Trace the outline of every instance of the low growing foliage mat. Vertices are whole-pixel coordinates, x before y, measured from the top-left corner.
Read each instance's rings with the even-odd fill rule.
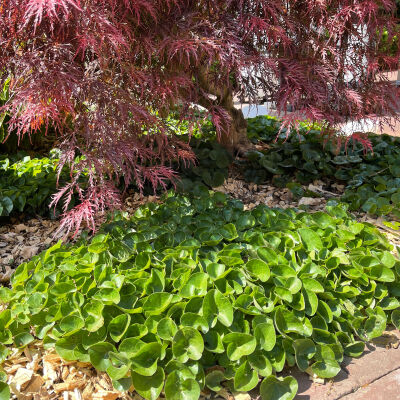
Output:
[[[204,387],[217,392],[224,386],[236,391],[250,391],[258,385],[262,400],[292,400],[297,392],[297,381],[291,377],[282,378],[276,376],[286,365],[309,371],[323,378],[331,378],[338,374],[344,355],[357,357],[362,354],[366,342],[381,335],[389,322],[399,327],[400,263],[387,239],[373,226],[354,221],[341,203],[328,205],[327,212],[305,213],[259,206],[251,211],[244,211],[241,201],[229,199],[223,194],[204,191],[195,197],[169,195],[162,204],[148,204],[142,207],[129,220],[121,215],[89,241],[82,239],[78,244],[64,246],[60,243],[18,267],[12,278],[12,288],[0,288],[0,361],[7,359],[8,345],[23,347],[37,339],[42,340],[46,348],[53,347],[66,360],[89,362],[98,370],[107,372],[117,390],[128,390],[132,385],[144,399],[155,400],[163,393],[167,400],[197,400]],[[5,374],[0,372],[0,400],[7,399],[9,395]]]

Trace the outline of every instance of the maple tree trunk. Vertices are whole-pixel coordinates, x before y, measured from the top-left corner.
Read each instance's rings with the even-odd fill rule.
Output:
[[[200,68],[198,71],[197,78],[198,82],[203,89],[216,97],[215,101],[210,100],[210,98],[203,97],[199,99],[201,105],[207,108],[212,104],[220,106],[228,112],[231,118],[231,125],[228,134],[222,134],[219,140],[220,142],[229,152],[243,155],[254,146],[247,137],[247,123],[244,117],[242,110],[235,108],[233,98],[233,92],[232,88],[228,86],[224,87],[217,87],[207,78],[208,72],[206,68]]]
[[[242,110],[234,107],[233,96],[230,90],[223,98],[220,104],[229,114],[232,120],[232,124],[230,129],[229,134],[221,136],[220,143],[226,147],[230,152],[235,153],[243,154],[247,152],[253,146],[247,136],[247,122],[244,117]]]

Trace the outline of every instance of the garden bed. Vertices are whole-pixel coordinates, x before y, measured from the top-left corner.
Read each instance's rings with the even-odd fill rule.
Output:
[[[47,350],[53,348],[66,360],[92,364],[100,371],[109,373],[116,389],[130,389],[131,384],[140,395],[152,399],[164,391],[167,399],[179,399],[172,393],[183,393],[189,399],[198,399],[202,390],[219,392],[224,387],[231,391],[250,391],[263,381],[260,388],[263,399],[280,399],[269,394],[283,390],[295,395],[297,384],[291,377],[280,380],[274,377],[288,364],[324,378],[330,378],[338,374],[344,354],[358,356],[363,352],[365,343],[383,333],[388,323],[398,324],[399,262],[391,252],[394,248],[373,225],[357,223],[340,205],[327,205],[327,212],[310,213],[273,209],[260,205],[246,212],[240,201],[230,199],[220,193],[203,193],[198,197],[170,196],[161,204],[149,203],[139,208],[129,220],[122,217],[107,225],[88,243],[84,238],[74,245],[56,246],[18,267],[11,280],[12,290],[2,288],[1,297],[8,306],[0,315],[3,343],[23,347],[39,339]]]
[[[134,192],[126,200],[126,212],[117,214],[113,222],[103,224],[105,216],[98,220],[100,230],[93,238],[85,232],[63,246],[53,235],[57,223],[44,219],[22,219],[13,214],[14,224],[1,227],[0,236],[4,287],[0,288],[0,342],[6,345],[1,352],[8,378],[2,374],[0,391],[11,391],[22,398],[61,398],[128,399],[140,396],[153,400],[160,394],[172,400],[205,398],[257,391],[264,400],[292,399],[297,390],[297,382],[289,376],[283,379],[281,373],[286,366],[298,368],[322,379],[330,379],[339,372],[344,355],[357,356],[363,352],[365,344],[384,333],[388,323],[399,327],[400,265],[395,247],[398,243],[397,222],[399,203],[398,189],[400,150],[396,141],[386,137],[364,137],[352,147],[343,146],[338,154],[323,143],[313,127],[304,126],[297,137],[274,144],[279,124],[272,118],[257,118],[249,122],[249,135],[258,147],[246,159],[237,159],[232,165],[230,157],[209,133],[200,133],[193,143],[199,162],[195,167],[181,169],[182,180],[175,191],[163,197],[143,197]],[[36,178],[45,179],[30,160],[25,159]],[[374,153],[364,153],[365,147],[367,139],[374,142]],[[11,271],[20,264],[9,282]],[[54,176],[54,164],[48,172]]]

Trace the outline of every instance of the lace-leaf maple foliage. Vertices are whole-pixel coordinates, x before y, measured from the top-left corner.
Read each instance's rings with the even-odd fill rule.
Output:
[[[380,52],[381,33],[385,28],[389,42],[395,34],[394,1],[384,0],[90,0],[2,0],[0,7],[0,84],[11,76],[10,89],[11,97],[2,110],[10,114],[9,128],[21,136],[33,133],[50,125],[56,128],[62,143],[61,169],[67,163],[71,169],[71,183],[58,191],[53,203],[61,200],[65,203],[64,227],[71,229],[84,220],[92,227],[95,212],[120,205],[118,183],[135,183],[140,190],[148,179],[155,188],[176,177],[170,161],[191,162],[194,156],[189,146],[170,133],[162,117],[179,106],[180,117],[194,121],[193,104],[203,105],[211,117],[223,142],[233,147],[243,138],[243,116],[233,109],[233,94],[255,103],[260,93],[268,95],[283,114],[289,101],[296,111],[284,117],[288,125],[301,116],[335,124],[369,115],[391,117],[396,113],[396,88],[377,72],[397,66],[399,50],[389,55]],[[79,194],[82,203],[68,211],[68,202],[74,192]],[[89,173],[87,188],[80,187],[79,177],[84,169]],[[77,154],[84,156],[78,165],[73,163]]]

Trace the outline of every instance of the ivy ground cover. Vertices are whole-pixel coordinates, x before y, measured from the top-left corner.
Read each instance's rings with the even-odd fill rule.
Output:
[[[297,392],[297,383],[293,377],[282,378],[276,375],[287,365],[310,371],[323,378],[333,378],[339,371],[344,354],[356,357],[362,353],[366,342],[382,334],[388,322],[399,326],[400,262],[392,253],[393,248],[375,227],[353,221],[342,205],[330,204],[325,212],[309,213],[259,207],[245,212],[240,201],[228,199],[224,194],[205,191],[192,198],[170,194],[162,204],[146,204],[129,219],[121,215],[89,241],[85,239],[74,245],[57,245],[19,266],[12,277],[11,288],[0,287],[1,310],[0,315],[0,360],[6,359],[10,345],[22,347],[37,339],[43,340],[45,347],[54,347],[64,359],[91,362],[97,369],[108,373],[117,389],[126,390],[132,387],[146,399],[156,399],[163,393],[168,400],[197,400],[204,388],[217,392],[224,384],[234,391],[249,391],[258,385],[262,400],[291,400]],[[0,399],[8,399],[8,390],[5,373],[0,373]]]

